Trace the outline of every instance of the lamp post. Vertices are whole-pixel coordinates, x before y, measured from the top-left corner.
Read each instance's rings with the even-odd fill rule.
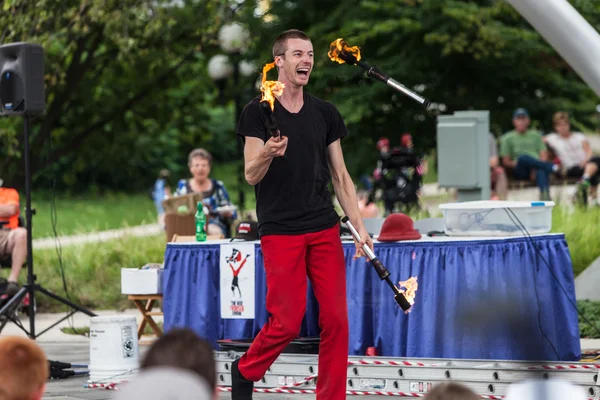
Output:
[[[243,59],[243,55],[247,49],[250,38],[249,32],[241,25],[237,23],[232,23],[223,26],[220,30],[218,35],[220,47],[225,54],[218,54],[212,57],[208,63],[208,75],[217,83],[222,94],[229,78],[232,78],[233,84],[233,94],[235,110],[235,120],[234,129],[236,129],[242,111],[240,81],[240,76],[248,77],[255,73],[255,66],[249,61]],[[241,160],[238,171],[238,205],[242,213],[245,209],[244,178],[244,160],[242,141],[238,139],[237,144],[238,154]]]

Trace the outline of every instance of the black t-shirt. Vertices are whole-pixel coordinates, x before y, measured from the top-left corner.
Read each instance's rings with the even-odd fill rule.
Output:
[[[304,105],[298,113],[290,113],[276,99],[274,112],[281,134],[289,139],[285,155],[273,159],[265,176],[255,187],[259,232],[261,236],[271,234],[298,234],[314,232],[329,228],[339,222],[339,217],[335,211],[328,188],[331,176],[327,161],[327,146],[348,134],[347,130],[342,118],[335,106],[304,92]],[[264,122],[266,118],[260,109],[258,96],[245,106],[240,117],[237,134],[243,138],[247,136],[259,138],[266,142],[270,137]]]

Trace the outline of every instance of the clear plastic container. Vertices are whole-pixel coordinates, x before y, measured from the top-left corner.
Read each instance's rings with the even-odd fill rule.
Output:
[[[475,201],[471,202],[447,203],[439,206],[443,213],[446,234],[454,236],[525,236],[525,231],[531,234],[539,234],[548,233],[552,227],[552,210],[555,204],[550,201],[527,202],[509,201]]]

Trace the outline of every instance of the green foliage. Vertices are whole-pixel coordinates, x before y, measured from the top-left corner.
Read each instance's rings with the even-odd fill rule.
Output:
[[[457,110],[478,109],[491,110],[491,129],[497,133],[511,129],[511,114],[516,107],[528,107],[536,125],[545,130],[550,130],[552,112],[563,109],[572,113],[578,129],[593,129],[593,112],[597,99],[593,93],[557,54],[507,2],[487,0],[349,0],[342,2],[327,0],[295,2],[273,0],[257,33],[256,58],[269,61],[273,38],[284,29],[298,28],[310,35],[315,51],[315,69],[307,88],[309,92],[333,102],[340,110],[351,132],[344,144],[352,175],[371,169],[376,157],[374,145],[378,137],[387,136],[393,144],[398,144],[401,134],[406,131],[413,133],[416,147],[428,152],[435,147],[436,115],[452,113]],[[376,65],[395,79],[432,100],[434,104],[426,110],[411,99],[378,82],[366,77],[362,68],[334,63],[326,56],[330,43],[340,37],[361,48],[363,61]],[[582,0],[573,2],[590,22],[600,28],[600,8]]]
[[[32,139],[32,166],[37,183],[45,186],[52,176],[58,176],[57,187],[85,191],[92,185],[130,191],[148,188],[161,168],[168,168],[177,175],[186,173],[186,155],[192,149],[222,139],[224,130],[231,130],[231,125],[215,124],[218,128],[214,132],[211,125],[219,115],[208,111],[214,104],[216,87],[206,72],[207,60],[218,50],[217,32],[222,25],[231,19],[230,2],[225,0],[219,2],[196,0],[177,2],[162,0],[150,2],[135,0],[114,1],[94,0],[85,2],[66,0],[57,5],[46,0],[12,0],[2,2],[5,11],[0,16],[0,43],[25,41],[41,43],[46,50],[45,77],[47,98],[45,114],[34,120]],[[22,188],[23,176],[21,153],[23,138],[20,118],[0,120],[0,167],[6,184]],[[212,145],[216,159],[232,156],[231,145],[222,146]]]
[[[577,302],[578,310],[583,314],[592,325],[592,326],[585,321],[581,315],[578,316],[579,320],[579,324],[580,336],[583,338],[600,338],[599,330],[600,332],[600,302],[596,302],[587,300],[581,300]]]

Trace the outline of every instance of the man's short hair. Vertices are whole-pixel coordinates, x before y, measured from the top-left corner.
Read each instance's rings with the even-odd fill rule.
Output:
[[[16,399],[29,399],[42,388],[49,376],[49,366],[47,358],[44,352],[39,345],[32,340],[24,337],[7,336],[0,338],[0,398],[9,400]]]
[[[210,166],[212,166],[212,156],[207,150],[200,148],[191,151],[188,157],[188,165],[191,165],[194,158],[201,158],[207,160]]]
[[[556,112],[553,116],[553,124],[555,125],[561,122],[569,123],[569,114],[566,112]]]
[[[216,387],[216,369],[213,350],[212,346],[206,341],[201,338],[192,330],[188,328],[176,328],[171,330],[154,342],[145,357],[141,365],[142,370],[160,366],[168,366],[191,371],[206,380],[212,389]]]
[[[273,45],[273,58],[280,55],[283,55],[287,49],[287,39],[300,39],[310,41],[310,39],[308,35],[301,31],[296,29],[291,29],[286,31],[285,31],[278,35]]]

